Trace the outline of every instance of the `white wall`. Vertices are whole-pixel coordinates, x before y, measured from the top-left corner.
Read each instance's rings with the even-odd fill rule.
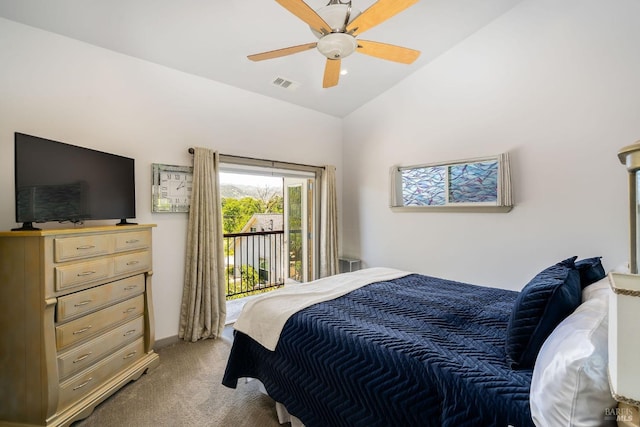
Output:
[[[627,261],[627,172],[617,159],[617,150],[640,139],[640,27],[637,23],[640,7],[638,0],[527,0],[344,120],[344,254],[362,258],[366,266],[390,266],[463,281],[519,290],[539,270],[568,256],[603,256],[606,269]],[[490,155],[510,151],[516,207],[508,214],[444,213],[398,213],[388,209],[389,167],[394,164],[409,165]]]
[[[156,339],[177,336],[182,288],[187,219],[187,214],[151,214],[151,163],[190,165],[192,160],[186,149],[192,146],[210,147],[222,153],[318,165],[333,164],[337,166],[339,184],[341,180],[341,121],[335,118],[166,68],[5,20],[0,18],[0,183],[0,230],[15,227],[14,196],[13,135],[16,131],[136,158],[137,222],[158,224],[154,234],[154,263],[153,292],[156,314]],[[45,224],[52,229],[56,224]]]
[[[154,233],[154,297],[158,339],[176,335],[182,291],[186,214],[150,214],[150,163],[189,164],[188,146],[207,146],[225,153],[313,164],[336,164],[343,187],[342,254],[361,257],[367,266],[390,266],[469,282],[519,289],[540,269],[564,257],[602,255],[607,269],[627,260],[627,231],[626,172],[615,156],[619,148],[640,139],[640,56],[638,52],[640,4],[637,0],[527,0],[403,82],[342,121],[338,119],[0,19],[0,215],[0,229],[14,228],[13,159],[13,132],[18,131],[136,158],[137,170],[138,222],[159,224]],[[516,207],[508,214],[428,213],[394,213],[388,207],[388,170],[391,165],[451,160],[505,152],[511,152]]]

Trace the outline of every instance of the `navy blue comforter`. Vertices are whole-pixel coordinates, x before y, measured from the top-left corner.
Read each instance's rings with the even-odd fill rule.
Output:
[[[237,332],[223,380],[224,385],[235,388],[239,377],[252,377],[261,380],[271,397],[283,404],[308,427],[325,426],[533,426],[528,402],[532,371],[514,371],[507,366],[505,354],[506,325],[518,292],[478,286],[414,274],[403,278],[368,285],[337,299],[314,305],[297,313],[288,320],[283,330],[275,352],[269,351],[244,334]]]

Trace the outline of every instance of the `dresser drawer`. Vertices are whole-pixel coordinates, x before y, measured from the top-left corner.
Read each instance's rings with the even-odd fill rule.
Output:
[[[55,287],[56,291],[60,291],[89,283],[108,278],[110,273],[110,260],[105,258],[89,261],[59,266],[55,267]]]
[[[58,369],[59,377],[63,379],[84,369],[109,354],[115,349],[122,347],[125,344],[141,337],[144,331],[144,318],[141,316],[104,334],[100,335],[86,343],[58,355]]]
[[[121,349],[84,371],[60,383],[59,404],[57,409],[62,409],[76,402],[107,381],[124,368],[142,357],[144,350],[144,343],[142,338],[141,338]]]
[[[119,252],[135,250],[149,248],[151,244],[151,233],[144,231],[135,232],[119,233],[114,236],[115,240],[114,247],[114,252]]]
[[[140,274],[93,288],[78,292],[59,298],[56,308],[57,321],[62,322],[71,319],[80,315],[94,311],[99,308],[120,300],[126,299],[141,293],[145,291],[145,279],[144,275]]]
[[[120,275],[130,273],[149,271],[151,264],[151,253],[148,251],[142,251],[114,257],[114,271],[116,275]]]
[[[71,345],[91,338],[117,324],[128,319],[131,319],[143,314],[144,310],[144,294],[103,309],[94,313],[85,316],[62,325],[56,326],[56,341],[57,349],[60,350]]]
[[[109,253],[109,244],[111,235],[92,235],[86,236],[59,238],[54,238],[54,258],[55,262],[61,262],[86,258],[105,254]]]

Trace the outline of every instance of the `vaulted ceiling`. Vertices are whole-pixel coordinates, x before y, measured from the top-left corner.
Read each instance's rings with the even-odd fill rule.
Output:
[[[317,40],[305,23],[273,0],[179,0],[0,0],[0,17],[35,27],[120,53],[339,117],[344,117],[410,75],[510,9],[523,0],[423,0],[366,32],[362,38],[407,47],[421,51],[420,57],[411,65],[395,63],[356,53],[342,60],[342,69],[349,73],[341,76],[338,86],[322,89],[325,58],[315,49],[284,57],[257,62],[248,61],[247,55],[313,42]],[[365,11],[375,0],[352,0],[353,8]],[[305,0],[315,10],[327,4],[327,0]],[[274,83],[279,78],[293,83],[286,88]]]

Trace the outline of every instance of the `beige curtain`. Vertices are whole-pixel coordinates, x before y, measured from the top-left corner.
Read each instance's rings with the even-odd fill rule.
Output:
[[[320,277],[326,277],[339,273],[338,258],[338,222],[337,201],[336,184],[335,167],[330,165],[325,167],[322,178],[321,195],[321,209],[320,216],[321,220],[320,229]]]
[[[215,151],[204,148],[194,148],[193,184],[192,197],[189,214],[184,285],[181,309],[179,337],[186,341],[193,341],[220,336],[224,327],[226,314],[226,292],[224,286],[224,265],[222,219],[218,172],[219,155]]]

